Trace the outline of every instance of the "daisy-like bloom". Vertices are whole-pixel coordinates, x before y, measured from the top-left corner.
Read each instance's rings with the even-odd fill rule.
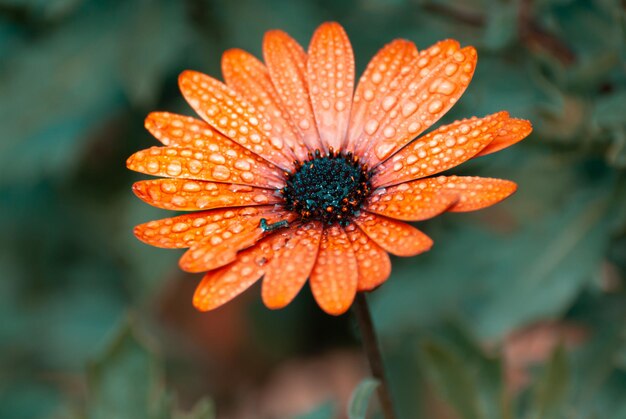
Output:
[[[288,305],[308,280],[317,304],[328,314],[341,315],[351,306],[357,292],[373,290],[386,280],[392,270],[388,253],[410,257],[431,249],[432,240],[406,221],[422,221],[447,211],[462,212],[485,208],[513,194],[517,185],[504,179],[437,175],[474,157],[492,153],[520,141],[532,131],[529,121],[511,118],[507,111],[458,121],[421,135],[453,106],[469,84],[476,67],[477,53],[473,47],[461,47],[456,40],[444,40],[418,53],[414,43],[399,39],[388,44],[374,56],[356,86],[353,53],[348,37],[339,23],[324,23],[315,31],[307,52],[287,34],[278,30],[267,32],[262,45],[265,64],[243,50],[235,49],[224,52],[222,63],[225,84],[200,72],[184,71],[179,78],[180,90],[200,119],[165,112],[150,113],[144,125],[163,145],[135,153],[127,162],[129,169],[163,178],[135,183],[134,192],[144,201],[157,207],[191,213],[138,225],[134,234],[149,245],[170,248],[189,248],[180,260],[180,267],[187,272],[207,272],[195,292],[193,303],[199,310],[211,310],[227,302],[262,278],[262,298],[267,307],[275,309]]]

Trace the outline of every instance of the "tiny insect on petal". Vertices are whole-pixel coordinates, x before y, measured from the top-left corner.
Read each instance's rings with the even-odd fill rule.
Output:
[[[186,272],[202,272],[212,270],[225,265],[235,260],[238,251],[252,246],[262,238],[271,234],[271,230],[263,229],[262,220],[266,223],[271,224],[283,221],[291,221],[293,216],[283,211],[270,211],[260,212],[256,215],[243,219],[238,223],[231,223],[227,229],[215,230],[212,234],[193,244],[179,261],[179,266]]]
[[[287,241],[294,232],[292,228],[273,233],[255,246],[241,252],[233,263],[216,270],[207,273],[196,289],[193,299],[194,306],[201,311],[206,311],[214,309],[224,304],[243,292],[263,276],[268,264],[277,253],[281,251]]]
[[[282,250],[276,254],[274,258],[268,265],[262,286],[262,298],[267,307],[273,309],[283,308],[293,300],[305,283],[309,276],[317,258],[319,244],[322,234],[323,227],[321,222],[313,221],[297,228]]]

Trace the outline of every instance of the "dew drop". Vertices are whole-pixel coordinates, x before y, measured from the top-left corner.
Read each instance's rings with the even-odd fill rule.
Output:
[[[176,176],[180,175],[182,171],[182,167],[181,163],[177,161],[173,161],[168,165],[166,170],[168,174],[172,176]]]
[[[367,89],[363,94],[364,99],[367,101],[371,101],[374,97],[375,96],[373,91],[369,89]]]
[[[391,126],[386,126],[383,132],[383,135],[387,138],[392,138],[396,134],[396,130],[395,128]]]
[[[378,128],[379,124],[378,120],[374,119],[370,119],[366,124],[364,128],[365,132],[369,135],[373,135],[376,131]]]
[[[402,114],[405,118],[409,116],[415,112],[417,108],[417,104],[413,102],[408,102],[403,105],[402,110]]]
[[[385,97],[382,103],[382,106],[383,110],[388,111],[393,107],[397,100],[398,99],[394,96],[389,96]]]
[[[146,166],[149,173],[154,173],[158,172],[160,166],[158,162],[159,161],[153,160],[148,161],[148,162]]]
[[[420,130],[421,126],[420,122],[414,121],[407,128],[409,133],[414,134]]]
[[[238,160],[234,163],[234,167],[240,170],[242,170],[247,171],[251,169],[251,165],[248,161],[244,160]]]
[[[375,72],[372,76],[372,78],[371,79],[374,84],[377,84],[381,82],[382,81],[382,77],[381,73],[377,72]]]
[[[226,160],[225,159],[223,155],[216,153],[214,153],[209,156],[209,161],[210,161],[217,164],[224,164]]]
[[[335,103],[335,108],[338,112],[342,112],[346,107],[346,105],[344,101],[340,100]]]
[[[454,63],[450,63],[445,67],[444,72],[447,76],[451,76],[455,74],[458,69],[458,65]]]
[[[309,121],[306,119],[301,119],[298,125],[303,130],[307,130],[310,126]]]
[[[231,174],[229,169],[225,166],[221,165],[216,165],[218,166],[215,166],[212,172],[213,177],[218,180],[227,180],[229,179]]]
[[[384,159],[389,156],[394,147],[395,146],[391,143],[387,143],[383,142],[378,144],[375,148],[375,153],[377,157],[381,160]]]
[[[198,183],[194,182],[185,182],[183,185],[183,190],[189,192],[196,192],[201,190],[201,186]]]
[[[273,147],[277,149],[277,150],[281,150],[283,147],[283,140],[277,137],[272,137],[270,141]]]
[[[177,223],[172,227],[172,231],[178,233],[184,232],[185,231],[189,229],[189,225],[187,223],[179,222],[181,223]]]
[[[438,112],[443,108],[443,104],[442,101],[438,100],[433,100],[428,106],[428,110],[429,112],[434,114]]]

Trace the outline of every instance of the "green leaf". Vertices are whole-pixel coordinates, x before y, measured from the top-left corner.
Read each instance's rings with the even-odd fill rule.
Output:
[[[348,405],[348,415],[349,419],[365,419],[370,399],[374,391],[380,384],[379,380],[372,378],[366,378],[360,382],[353,392]]]
[[[311,411],[298,416],[294,419],[332,419],[336,417],[334,413],[335,409],[333,402],[326,402]]]
[[[163,379],[163,371],[160,361],[148,348],[147,344],[138,335],[132,323],[128,322],[124,325],[100,358],[91,366],[88,376],[89,392],[87,412],[90,419],[110,419],[162,418],[168,416],[169,408],[169,398],[166,394]]]
[[[567,356],[563,346],[558,346],[553,353],[540,380],[536,385],[533,403],[530,409],[529,418],[534,419],[549,419],[554,418],[555,413],[563,406],[568,385],[569,373],[568,374]]]
[[[424,344],[422,348],[422,355],[425,366],[436,391],[441,397],[455,409],[459,417],[466,419],[477,419],[485,417],[480,412],[478,401],[478,391],[475,381],[468,370],[463,360],[447,348],[442,345],[431,341]]]

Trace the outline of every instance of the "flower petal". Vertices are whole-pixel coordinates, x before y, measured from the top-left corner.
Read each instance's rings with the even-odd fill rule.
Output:
[[[157,179],[137,182],[133,185],[133,192],[141,199],[147,203],[156,207],[172,210],[185,211],[198,211],[219,208],[264,205],[277,203],[282,200],[273,190],[253,187],[245,185],[229,184],[190,180],[180,179]]]
[[[278,30],[266,32],[263,42],[263,55],[271,79],[285,108],[299,132],[303,140],[310,150],[322,149],[322,144],[318,133],[314,115],[309,96],[306,74],[307,70],[307,58],[306,54],[300,45],[286,33]]]
[[[285,170],[292,169],[292,156],[288,146],[280,138],[268,138],[266,124],[270,125],[254,107],[248,103],[236,92],[224,84],[209,76],[195,71],[185,70],[179,77],[180,90],[187,101],[198,114],[213,127],[238,144],[260,156],[270,162],[279,166]]]
[[[296,228],[293,235],[282,250],[277,253],[267,268],[262,287],[262,297],[266,306],[271,309],[283,308],[293,300],[304,285],[310,274],[317,258],[319,243],[322,235],[323,227],[320,222],[314,221]]]
[[[319,133],[326,150],[332,147],[336,150],[340,150],[344,144],[350,116],[354,87],[355,73],[354,56],[350,42],[344,30],[337,22],[323,23],[315,32],[309,47],[307,66],[308,85],[313,109]]]
[[[235,148],[215,147],[215,151],[202,151],[197,149],[172,147],[154,147],[134,153],[127,161],[127,167],[132,170],[150,175],[168,177],[231,183],[275,189],[281,188],[284,184],[284,175],[279,169],[252,153],[239,147]]]
[[[327,313],[333,315],[343,314],[351,305],[355,297],[358,283],[358,270],[356,258],[350,242],[346,234],[340,226],[335,225],[325,229],[322,237],[316,262],[310,277],[311,289],[315,299],[321,308]]]
[[[252,105],[260,112],[270,124],[266,133],[273,141],[284,140],[293,152],[295,157],[302,161],[306,159],[308,150],[302,139],[292,124],[289,116],[284,110],[280,99],[272,83],[265,65],[249,53],[239,49],[232,49],[225,52],[222,57],[222,69],[225,80],[228,86],[237,91]]]
[[[145,124],[146,128],[149,132],[166,146],[186,148],[192,148],[209,151],[216,147],[221,148],[233,148],[237,149],[241,148],[240,146],[214,129],[204,121],[192,117],[166,112],[152,112],[146,117]]]
[[[433,243],[431,239],[423,233],[410,225],[403,222],[394,220],[367,212],[363,212],[354,222],[376,243],[381,247],[388,252],[398,256],[414,256],[429,250]]]
[[[393,83],[400,75],[412,70],[409,65],[417,56],[417,49],[412,42],[401,39],[397,39],[386,45],[372,58],[360,79],[355,92],[351,111],[350,124],[346,144],[347,151],[360,153],[364,151],[367,141],[357,142],[365,128],[368,121],[366,118],[374,106],[380,106],[380,102],[375,98],[383,96]],[[369,125],[368,130],[373,128]]]
[[[439,177],[418,180],[404,185],[412,185],[412,187],[425,188],[434,190],[438,189],[444,192],[451,192],[459,196],[458,202],[448,210],[452,212],[463,212],[472,211],[488,207],[497,203],[508,197],[516,191],[517,185],[513,182],[506,180],[491,178],[456,176],[437,176]]]
[[[215,234],[219,234],[231,228],[238,230],[242,224],[258,222],[264,215],[273,211],[273,206],[265,206],[263,207],[250,207],[230,209],[219,209],[194,213],[152,221],[136,226],[134,232],[138,239],[153,246],[167,248],[186,248],[191,246],[195,243]]]
[[[377,130],[365,130],[365,137],[358,141],[368,141],[368,148],[364,154],[364,162],[373,167],[384,161],[433,124],[453,106],[468,86],[475,68],[477,56],[474,47],[469,47],[458,50],[456,41],[448,41],[437,45],[421,52],[414,62],[416,69],[409,72],[398,81],[396,89],[390,91],[379,99],[380,105],[370,118],[377,126]]]
[[[456,166],[473,157],[488,145],[507,124],[511,120],[506,112],[501,112],[481,118],[475,117],[458,121],[441,127],[416,140],[407,146],[387,161],[377,167],[377,173],[372,180],[372,184],[376,186],[386,186],[393,185],[411,180],[433,175]]]
[[[196,289],[193,299],[194,306],[201,311],[206,311],[214,309],[233,299],[254,284],[264,273],[268,263],[280,250],[293,233],[293,229],[286,229],[275,233],[259,242],[254,246],[239,253],[235,262],[221,268],[207,273]]]
[[[344,228],[352,245],[358,265],[358,291],[370,291],[377,287],[387,280],[391,272],[391,263],[387,252],[380,247],[375,243],[353,223]]]
[[[507,122],[496,134],[494,140],[485,147],[481,152],[476,155],[476,157],[482,156],[496,152],[508,147],[522,140],[532,132],[532,126],[530,121],[521,119],[511,118]]]
[[[438,185],[433,185],[426,183],[409,182],[386,188],[379,188],[373,192],[366,207],[367,211],[386,216],[390,218],[407,221],[420,221],[435,217],[449,209],[459,200],[459,194],[455,191],[448,191],[444,190]]]
[[[269,225],[283,221],[291,222],[294,216],[281,211],[272,211],[268,212],[262,212],[258,214],[228,225],[228,228],[217,229],[209,236],[193,244],[183,255],[179,261],[179,266],[186,272],[200,272],[209,271],[225,265],[236,259],[237,252],[253,245],[262,238],[271,234],[271,230],[261,227],[262,219]]]

